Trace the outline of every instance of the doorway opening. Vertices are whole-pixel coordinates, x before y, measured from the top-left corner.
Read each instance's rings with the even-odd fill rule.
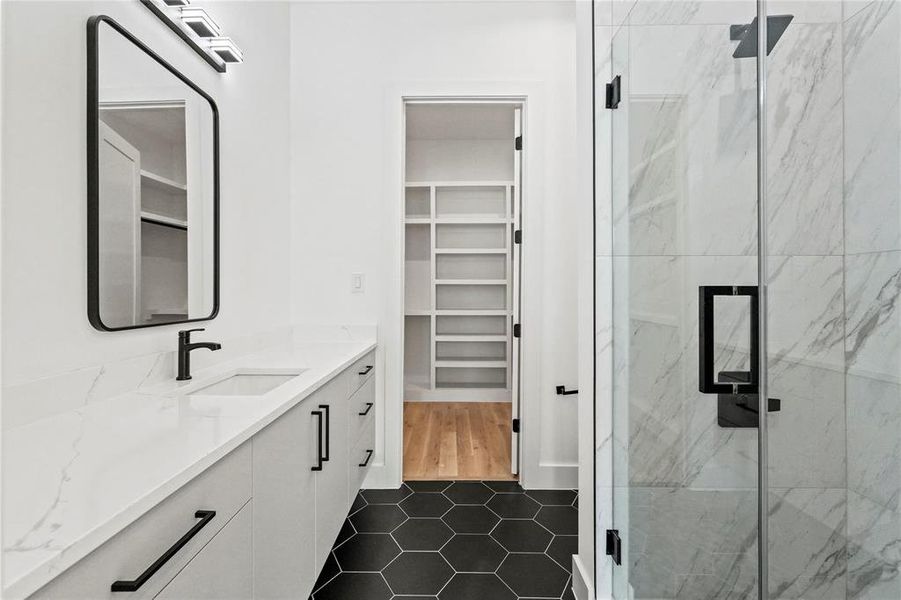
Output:
[[[421,99],[405,101],[404,204],[404,447],[403,476],[405,480],[519,480],[520,347],[519,332],[521,263],[522,101],[502,100]]]

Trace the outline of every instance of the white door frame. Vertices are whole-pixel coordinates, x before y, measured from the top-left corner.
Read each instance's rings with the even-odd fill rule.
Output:
[[[541,108],[544,104],[545,85],[535,82],[417,82],[388,86],[385,97],[384,137],[386,145],[382,158],[385,176],[383,197],[392,200],[385,205],[383,228],[390,237],[385,242],[391,246],[389,270],[390,280],[386,282],[386,299],[379,339],[384,358],[383,420],[377,426],[377,457],[365,486],[375,488],[397,488],[402,481],[403,450],[404,224],[405,103],[409,101],[460,102],[497,102],[522,104],[522,125],[524,144],[522,167],[523,188],[521,201],[523,206],[536,206],[542,197],[544,162],[542,147],[544,135]],[[522,376],[521,385],[520,480],[525,487],[540,486],[539,444],[540,436],[540,391],[542,387],[540,366],[541,330],[541,300],[542,239],[541,210],[523,210],[522,330],[521,347]],[[536,482],[530,486],[530,477],[533,472]]]

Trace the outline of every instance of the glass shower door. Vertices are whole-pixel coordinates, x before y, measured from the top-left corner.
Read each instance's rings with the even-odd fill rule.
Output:
[[[620,103],[609,111],[612,145],[609,223],[598,232],[599,270],[607,268],[612,291],[610,315],[612,424],[613,524],[620,537],[621,564],[612,570],[614,596],[619,599],[725,599],[758,597],[758,440],[756,395],[756,318],[752,318],[757,288],[757,59],[732,57],[756,14],[756,2],[745,0],[727,2],[636,3],[622,23],[611,27],[610,76],[620,76]]]

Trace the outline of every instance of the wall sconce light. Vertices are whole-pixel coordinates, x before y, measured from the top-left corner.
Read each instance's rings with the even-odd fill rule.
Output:
[[[203,8],[194,6],[180,8],[181,20],[196,33],[199,37],[206,38],[213,38],[221,36],[221,30],[218,25]]]
[[[217,72],[225,74],[227,64],[243,63],[243,53],[230,37],[224,36],[219,25],[204,8],[191,4],[191,0],[139,0],[146,7]]]
[[[214,52],[226,63],[243,63],[243,52],[234,43],[229,37],[216,37],[210,39],[208,43],[210,49]]]

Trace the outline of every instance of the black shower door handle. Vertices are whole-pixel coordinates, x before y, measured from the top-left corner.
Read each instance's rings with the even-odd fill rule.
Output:
[[[759,323],[758,286],[699,286],[699,391],[708,394],[754,394],[758,393],[759,373],[759,351],[758,347]],[[716,296],[747,296],[750,300],[750,371],[740,372],[732,372],[733,382],[719,382],[715,377],[714,360],[715,356],[714,339],[714,329],[715,317],[714,304]]]

